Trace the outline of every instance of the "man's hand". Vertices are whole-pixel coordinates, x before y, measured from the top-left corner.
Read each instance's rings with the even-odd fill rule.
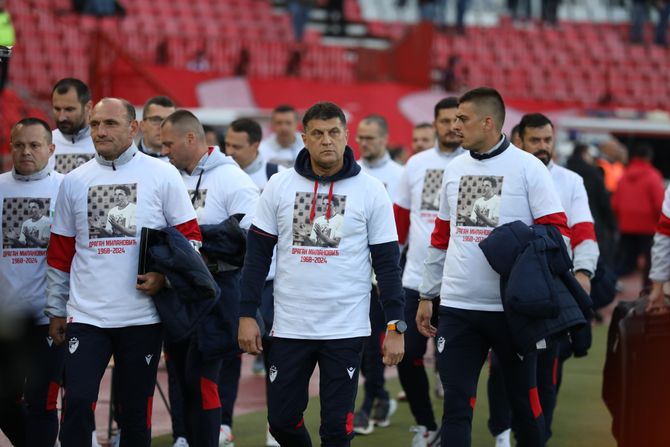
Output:
[[[67,325],[66,318],[64,317],[50,317],[50,322],[48,331],[49,335],[53,340],[56,345],[60,345],[65,341],[65,337]]]
[[[432,300],[420,300],[416,316],[416,321],[417,327],[420,333],[426,337],[434,337],[437,331],[435,327],[432,326],[431,321],[433,310],[433,304]]]
[[[392,366],[397,365],[402,359],[404,355],[404,336],[394,331],[391,331],[386,334],[383,345],[383,362],[385,365]]]
[[[575,278],[580,285],[589,296],[591,292],[591,281],[588,275],[580,271],[579,271],[575,273]]]
[[[260,331],[255,318],[247,317],[240,317],[238,333],[238,342],[241,350],[250,354],[260,354],[263,350]]]
[[[663,289],[663,283],[654,281],[652,284],[652,288],[650,292],[648,300],[648,304],[646,308],[646,312],[650,313],[659,314],[665,314],[669,312],[668,308],[665,304]]]
[[[149,295],[153,295],[159,292],[165,285],[165,275],[155,272],[148,272],[143,275],[137,275],[138,284],[136,285],[136,289],[141,291]]]

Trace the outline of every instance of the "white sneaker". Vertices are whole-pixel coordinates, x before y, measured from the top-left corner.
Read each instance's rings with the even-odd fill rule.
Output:
[[[266,447],[280,447],[280,445],[272,435],[269,430],[269,425],[267,426],[266,437]]]
[[[511,429],[508,429],[496,436],[496,440],[495,447],[511,447],[510,439]]]
[[[92,441],[91,446],[94,447],[100,447],[100,445],[98,442],[97,438],[97,434],[95,430],[92,433]]]
[[[428,447],[439,446],[441,438],[440,435],[440,429],[432,431],[427,430],[426,426],[419,425],[410,427],[409,431],[415,433],[414,438],[413,436],[411,447]]]
[[[173,444],[173,446],[171,447],[189,447],[189,445],[187,441],[184,437],[178,437]]]
[[[112,436],[110,440],[110,447],[119,447],[120,445],[121,430],[119,428]]]
[[[231,427],[224,424],[220,426],[219,447],[234,447],[234,438]]]

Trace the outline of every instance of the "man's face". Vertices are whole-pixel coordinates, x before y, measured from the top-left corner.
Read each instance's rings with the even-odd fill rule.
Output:
[[[312,162],[324,170],[329,170],[343,163],[343,156],[346,146],[348,138],[348,132],[342,123],[339,118],[335,117],[327,120],[314,119],[309,121],[303,135],[303,141],[310,155]]]
[[[120,189],[115,189],[114,192],[114,198],[115,202],[119,207],[123,207],[128,204],[128,198],[124,190]]]
[[[553,156],[553,148],[554,144],[553,135],[553,128],[549,123],[541,127],[526,127],[522,140],[522,149],[534,155],[546,165],[548,165]]]
[[[140,128],[142,132],[143,141],[147,146],[155,151],[161,151],[160,126],[164,119],[176,110],[174,107],[166,107],[155,104],[151,104],[147,109],[147,112],[140,123]]]
[[[282,146],[287,146],[294,141],[294,136],[297,130],[297,118],[294,112],[288,111],[290,112],[282,112],[274,113],[271,118],[271,129],[276,135],[278,141]]]
[[[77,157],[75,161],[75,167],[78,167],[84,164],[88,161],[86,158],[82,157]]]
[[[258,154],[259,143],[250,144],[248,134],[242,131],[238,132],[230,128],[229,128],[226,134],[225,143],[225,152],[235,160],[241,168],[245,168],[255,160]]]
[[[121,101],[113,99],[107,99],[97,103],[92,112],[90,124],[92,137],[97,153],[107,160],[114,160],[127,149],[131,145],[138,130],[138,124],[136,120],[130,121],[125,107]]]
[[[10,143],[12,151],[12,157],[14,168],[19,174],[26,175],[30,175],[43,169],[56,148],[53,144],[48,144],[47,140],[46,129],[39,125],[20,125],[14,129],[10,137]]]
[[[388,137],[382,134],[380,127],[377,123],[371,122],[361,121],[358,127],[356,138],[362,157],[370,162],[381,158],[386,151],[386,146],[388,141]]]
[[[412,134],[412,152],[415,154],[431,148],[435,146],[435,128],[414,128]]]
[[[445,109],[440,109],[434,123],[435,133],[441,148],[453,150],[459,147],[462,142],[462,138],[454,129],[454,125],[456,121],[457,109],[455,108],[449,108]]]
[[[86,127],[91,109],[91,101],[85,104],[81,104],[74,88],[70,88],[65,94],[59,94],[56,90],[53,94],[52,99],[52,108],[57,127],[62,133],[71,135]]]
[[[178,169],[188,169],[191,163],[193,156],[193,152],[191,149],[191,143],[194,138],[193,134],[180,132],[172,123],[168,122],[161,127],[160,133],[160,137],[162,144],[162,149],[161,154],[168,157],[170,162]]]
[[[494,194],[494,189],[492,184],[490,180],[484,180],[482,184],[483,192],[484,192],[484,196],[486,199],[490,199]]]
[[[462,138],[462,147],[468,150],[477,152],[481,150],[485,149],[485,120],[478,115],[475,105],[471,101],[459,104],[456,114],[457,119],[452,126],[453,132]]]
[[[38,203],[34,202],[30,202],[28,206],[28,210],[32,219],[35,220],[39,220],[40,217],[42,217],[42,211],[39,206]]]

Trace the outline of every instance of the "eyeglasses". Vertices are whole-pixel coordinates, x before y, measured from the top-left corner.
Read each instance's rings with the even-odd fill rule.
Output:
[[[159,116],[151,116],[147,117],[143,117],[143,121],[146,121],[154,125],[157,125],[162,123],[162,121],[166,118]]]

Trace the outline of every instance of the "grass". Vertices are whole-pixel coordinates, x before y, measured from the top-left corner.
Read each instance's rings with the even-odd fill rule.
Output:
[[[570,359],[565,365],[563,382],[554,418],[553,436],[549,443],[550,447],[615,447],[616,445],[610,431],[611,418],[601,398],[602,372],[605,357],[607,328],[603,326],[594,327],[593,345],[587,357],[579,359]],[[414,422],[407,404],[400,402],[397,413],[392,417],[392,424],[388,428],[378,429],[371,435],[356,437],[351,446],[381,446],[398,447],[410,445],[412,436],[407,430]],[[263,447],[265,440],[265,411],[236,417],[234,430],[236,437],[235,447]],[[474,416],[472,442],[473,446],[494,446],[494,441],[486,426],[488,415],[488,404],[486,396],[486,387],[487,371],[484,367],[479,383],[478,398]],[[305,421],[312,437],[314,445],[319,445],[318,435],[319,417],[319,398],[312,398],[305,414]],[[171,446],[171,436],[162,436],[154,439],[153,446]],[[400,389],[397,379],[387,380],[387,388],[394,397]],[[437,418],[442,414],[441,401],[433,399],[433,404]],[[359,390],[359,401],[363,391]]]

